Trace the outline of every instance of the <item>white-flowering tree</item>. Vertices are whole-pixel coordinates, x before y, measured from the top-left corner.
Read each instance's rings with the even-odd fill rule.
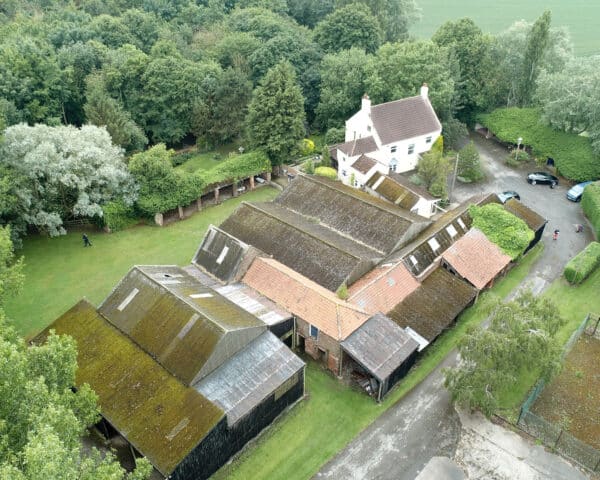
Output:
[[[16,172],[19,184],[15,186],[20,205],[19,211],[25,223],[35,226],[53,236],[64,234],[63,220],[73,217],[87,217],[102,216],[102,204],[119,197],[129,205],[135,200],[136,186],[124,162],[123,150],[113,144],[106,129],[88,125],[78,128],[71,126],[51,127],[39,124],[34,126],[20,124],[9,127],[4,133],[4,141],[0,153],[0,164]]]

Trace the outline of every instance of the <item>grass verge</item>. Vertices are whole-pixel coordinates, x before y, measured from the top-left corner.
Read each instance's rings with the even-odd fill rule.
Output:
[[[480,324],[487,318],[490,306],[498,299],[506,297],[525,277],[543,249],[541,245],[534,249],[514,268],[490,290],[480,295],[478,302],[462,314],[453,328],[441,335],[420,359],[410,372],[387,396],[381,404],[376,404],[364,394],[342,384],[333,378],[312,361],[308,362],[306,378],[306,390],[309,397],[299,404],[288,414],[282,417],[268,430],[229,464],[220,469],[213,477],[217,480],[231,480],[253,478],[267,478],[271,480],[304,479],[310,478],[331,458],[342,449],[359,433],[428,376],[455,347],[469,327]]]
[[[61,237],[51,238],[40,236],[31,236],[25,239],[24,248],[19,253],[25,256],[25,283],[23,291],[18,297],[8,301],[5,309],[7,316],[13,320],[20,334],[30,336],[44,328],[56,318],[84,296],[94,304],[99,304],[132,266],[138,264],[167,264],[184,265],[188,264],[210,224],[218,225],[233,212],[242,201],[266,201],[274,198],[279,192],[271,187],[261,187],[255,191],[227,201],[220,205],[207,208],[187,219],[165,227],[139,226],[111,234],[87,232],[93,244],[92,248],[83,248],[80,232],[73,232]]]

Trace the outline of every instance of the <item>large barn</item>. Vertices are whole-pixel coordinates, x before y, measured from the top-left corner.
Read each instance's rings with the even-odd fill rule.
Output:
[[[181,268],[173,266],[139,266],[133,268],[97,309],[86,301],[81,301],[58,319],[41,335],[40,340],[53,328],[58,334],[70,334],[78,343],[78,363],[77,384],[88,383],[97,392],[104,420],[136,450],[150,461],[161,475],[176,480],[206,479],[284,410],[304,395],[304,363],[269,331],[266,324],[212,289],[203,285]]]

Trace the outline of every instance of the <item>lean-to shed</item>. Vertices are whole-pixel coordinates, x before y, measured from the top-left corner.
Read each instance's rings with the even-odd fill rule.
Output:
[[[524,221],[530,229],[534,230],[534,238],[527,247],[524,252],[525,253],[535,246],[541,239],[547,222],[547,220],[521,202],[513,198],[507,201],[504,205],[505,210],[511,213]]]

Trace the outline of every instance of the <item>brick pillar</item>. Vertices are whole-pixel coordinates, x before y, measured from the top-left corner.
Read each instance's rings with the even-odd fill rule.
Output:
[[[266,180],[267,182],[271,182],[271,172],[266,172]]]
[[[238,186],[237,187],[237,182],[233,182],[235,183],[232,186],[232,195],[234,198],[238,196],[238,194],[239,194],[237,190]]]
[[[255,183],[254,176],[250,176],[249,178],[250,190],[254,190],[255,188]]]
[[[202,206],[201,197],[198,197],[198,198],[196,202],[197,207],[197,211],[201,211],[202,210]]]
[[[178,210],[179,219],[183,219],[184,218],[184,214],[183,209],[181,206],[177,206]]]
[[[218,186],[214,191],[215,203],[219,204],[219,194],[220,192]]]
[[[156,213],[154,217],[154,220],[157,225],[162,227],[164,223],[163,214],[161,213]]]

